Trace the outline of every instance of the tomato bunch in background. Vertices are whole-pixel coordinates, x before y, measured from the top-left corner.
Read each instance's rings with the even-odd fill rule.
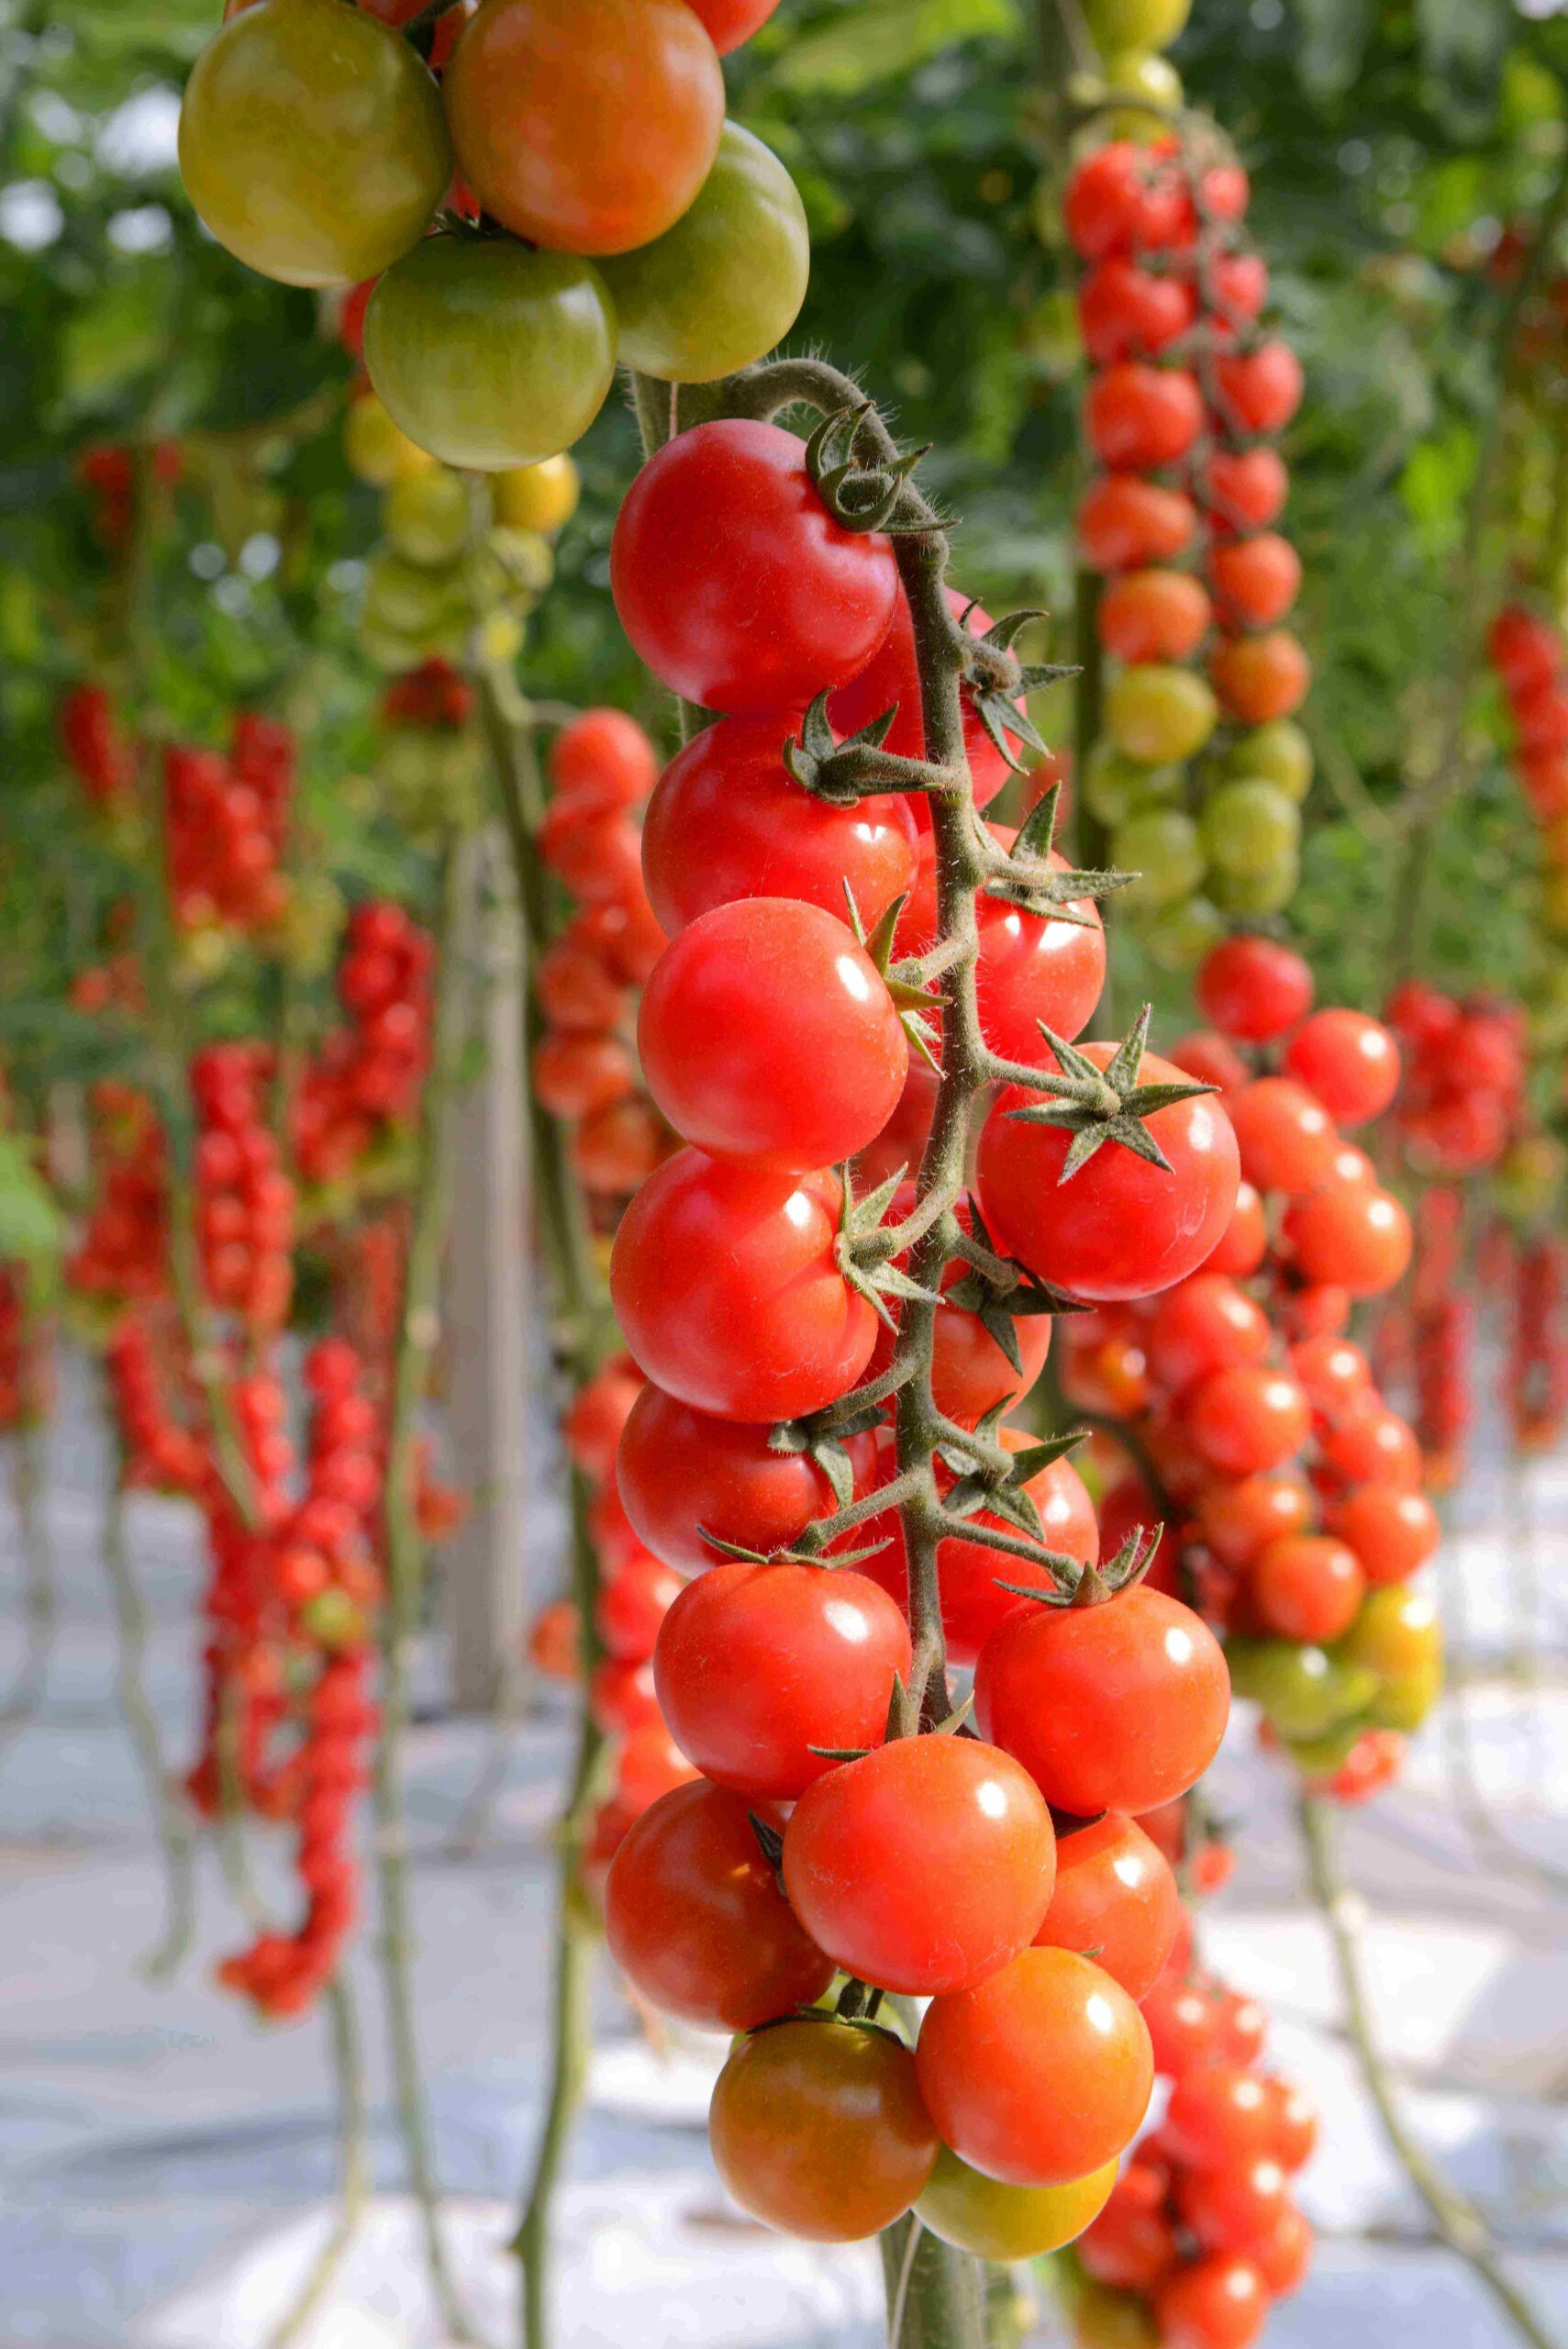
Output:
[[[664,382],[712,381],[757,359],[790,329],[804,300],[810,259],[806,214],[788,172],[753,134],[727,120],[720,55],[750,38],[773,11],[761,0],[458,0],[421,49],[398,28],[418,11],[338,0],[230,0],[226,22],[198,59],[187,85],[179,130],[181,172],[196,211],[222,245],[261,273],[295,284],[334,288],[378,280],[361,316],[364,358],[378,395],[410,440],[451,465],[495,473],[553,458],[580,438],[604,404],[617,361]]]
[[[1559,1235],[1549,1234],[1523,1241],[1514,1252],[1506,1379],[1509,1418],[1517,1445],[1524,1452],[1549,1450],[1568,1423],[1568,1246]]]
[[[1428,980],[1411,980],[1396,988],[1384,1008],[1384,1019],[1400,1041],[1404,1074],[1395,1114],[1400,1140],[1413,1172],[1429,1178],[1456,1179],[1498,1166],[1518,1128],[1525,1105],[1527,1022],[1521,1007],[1494,997],[1477,996],[1462,1001]]]
[[[335,985],[345,1022],[325,1038],[302,1069],[291,1103],[291,1144],[303,1178],[317,1187],[341,1182],[416,1114],[428,1064],[436,949],[430,935],[392,899],[374,899],[358,906],[349,918]]]
[[[1276,526],[1288,491],[1285,467],[1271,443],[1291,420],[1302,394],[1301,370],[1288,344],[1259,324],[1268,292],[1268,269],[1241,236],[1249,193],[1245,172],[1222,154],[1160,136],[1110,140],[1077,165],[1065,192],[1066,230],[1087,267],[1079,285],[1079,325],[1094,373],[1085,401],[1085,436],[1102,471],[1084,495],[1077,527],[1084,561],[1106,579],[1096,608],[1099,640],[1115,665],[1105,690],[1105,733],[1082,778],[1086,807],[1111,832],[1111,861],[1139,876],[1120,897],[1158,962],[1176,969],[1194,965],[1232,918],[1277,912],[1295,893],[1302,806],[1313,774],[1310,748],[1293,718],[1307,690],[1309,663],[1285,622],[1300,584],[1301,562]],[[1202,804],[1189,807],[1185,771],[1203,759]]]

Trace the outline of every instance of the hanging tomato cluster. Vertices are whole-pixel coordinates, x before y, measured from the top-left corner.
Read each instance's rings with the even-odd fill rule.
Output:
[[[431,937],[394,901],[381,899],[357,907],[349,920],[336,986],[347,1024],[331,1034],[303,1072],[292,1107],[292,1143],[301,1174],[310,1184],[324,1185],[349,1174],[391,1128],[406,1125],[417,1110],[428,1062],[435,949]]]
[[[495,472],[547,460],[570,447],[595,419],[617,362],[670,383],[714,380],[754,361],[790,329],[805,296],[810,250],[804,207],[787,172],[754,135],[726,120],[721,53],[746,40],[772,12],[773,0],[488,0],[475,12],[460,1],[436,27],[428,59],[396,28],[417,9],[354,8],[345,0],[229,0],[225,25],[201,54],[188,82],[180,126],[180,166],[194,206],[221,244],[262,273],[296,285],[347,286],[379,278],[362,316],[363,354],[375,390],[402,431],[449,465]]]
[[[1403,1075],[1395,1115],[1400,1139],[1413,1171],[1423,1175],[1452,1180],[1498,1165],[1518,1130],[1524,1106],[1526,1021],[1521,1007],[1488,996],[1459,1000],[1429,981],[1412,980],[1397,988],[1385,1006],[1384,1017],[1402,1048]]]
[[[267,1045],[237,1043],[208,1046],[193,1057],[189,1082],[199,1126],[195,1162],[198,1248],[203,1286],[214,1308],[237,1315],[258,1339],[274,1335],[286,1321],[293,1293],[292,1249],[295,1236],[295,1186],[282,1166],[280,1145],[270,1126],[268,1093],[275,1073],[275,1055]]]
[[[1084,562],[1107,578],[1096,609],[1099,640],[1116,664],[1105,696],[1106,735],[1082,780],[1087,807],[1112,832],[1112,862],[1139,876],[1121,897],[1158,960],[1176,968],[1194,964],[1232,918],[1277,912],[1294,894],[1311,752],[1292,716],[1306,696],[1310,668],[1298,640],[1284,625],[1300,586],[1300,560],[1275,528],[1287,491],[1286,469],[1272,444],[1301,400],[1302,373],[1290,346],[1258,325],[1269,287],[1265,263],[1240,238],[1250,187],[1240,166],[1168,136],[1145,144],[1121,139],[1101,146],[1074,170],[1064,199],[1067,232],[1088,268],[1078,289],[1081,332],[1095,372],[1085,404],[1085,435],[1102,472],[1084,498],[1077,529]],[[1186,806],[1185,769],[1206,753],[1204,799],[1195,815]]]

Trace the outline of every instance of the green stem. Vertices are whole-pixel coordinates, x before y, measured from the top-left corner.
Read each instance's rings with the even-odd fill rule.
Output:
[[[887,2349],[980,2349],[984,2338],[980,2268],[975,2259],[955,2253],[910,2214],[884,2231],[880,2240],[888,2315]]]
[[[340,2166],[339,2212],[332,2229],[294,2302],[270,2336],[267,2349],[286,2349],[299,2338],[320,2305],[362,2222],[371,2188],[362,2045],[355,2002],[348,1982],[339,1975],[327,1987],[325,2000],[339,2098]]]

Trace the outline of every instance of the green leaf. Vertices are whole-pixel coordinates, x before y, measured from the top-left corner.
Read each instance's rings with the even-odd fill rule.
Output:
[[[774,89],[849,97],[888,77],[905,74],[929,56],[955,43],[983,35],[1010,37],[1018,31],[1018,14],[1013,0],[868,0],[836,21],[812,28],[796,40],[773,68],[766,80]]]

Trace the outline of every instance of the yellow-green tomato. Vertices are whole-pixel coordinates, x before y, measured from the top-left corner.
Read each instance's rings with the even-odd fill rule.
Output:
[[[1216,901],[1226,913],[1236,916],[1261,916],[1279,911],[1291,901],[1300,883],[1300,859],[1292,854],[1258,874],[1244,874],[1217,867],[1209,874],[1207,885]]]
[[[1103,740],[1095,745],[1085,764],[1083,787],[1084,805],[1098,823],[1114,828],[1142,805],[1173,796],[1183,787],[1184,769],[1176,764],[1152,768],[1129,759]]]
[[[573,458],[563,452],[536,464],[510,469],[496,474],[493,485],[495,520],[508,529],[550,536],[562,529],[575,511],[580,496],[580,478]]]
[[[386,631],[415,637],[440,629],[457,616],[460,607],[465,607],[460,579],[455,573],[438,572],[429,566],[415,564],[387,551],[372,558],[366,584],[365,617],[369,623]]]
[[[1154,807],[1135,812],[1111,835],[1111,862],[1117,869],[1136,876],[1116,894],[1119,904],[1135,912],[1152,911],[1192,894],[1203,875],[1204,863],[1195,823],[1181,809]]]
[[[915,2204],[916,2215],[942,2241],[982,2257],[1004,2263],[1019,2263],[1051,2252],[1076,2239],[1101,2211],[1117,2179],[1118,2165],[1113,2161],[1084,2177],[1056,2187],[1030,2188],[995,2181],[970,2166],[945,2145],[940,2148],[929,2182]]]
[[[1104,58],[1105,82],[1113,97],[1140,99],[1162,110],[1173,110],[1182,103],[1183,86],[1178,72],[1165,58],[1131,46]],[[1125,112],[1136,121],[1140,110],[1129,107]]]
[[[1173,42],[1184,27],[1190,15],[1191,0],[1084,0],[1084,12],[1091,36],[1101,53],[1129,49],[1163,50]]]
[[[1161,2336],[1153,2320],[1151,2303],[1143,2293],[1102,2286],[1084,2275],[1073,2279],[1070,2302],[1073,2349],[1159,2349]]]
[[[373,386],[402,430],[449,465],[498,473],[557,455],[579,438],[600,410],[615,372],[615,323],[609,295],[594,266],[575,256],[530,249],[510,239],[440,234],[424,241],[383,276],[367,308],[363,357]]]
[[[344,453],[350,471],[361,481],[381,489],[406,476],[431,469],[436,462],[428,452],[416,446],[393,420],[382,402],[367,389],[350,402],[344,424]]]
[[[1106,729],[1114,746],[1128,757],[1153,767],[1190,759],[1207,742],[1218,718],[1218,705],[1208,684],[1195,672],[1169,664],[1138,664],[1126,669],[1111,683],[1106,696]]]
[[[1237,1638],[1227,1641],[1226,1655],[1234,1693],[1258,1702],[1271,1724],[1283,1738],[1295,1741],[1318,1737],[1364,1708],[1379,1688],[1378,1675],[1365,1668],[1332,1657],[1318,1645],[1279,1639]]]
[[[1224,872],[1251,878],[1273,874],[1298,853],[1302,819],[1297,804],[1268,782],[1244,780],[1222,784],[1205,802],[1199,829],[1207,860]]]
[[[179,128],[179,160],[186,190],[201,219],[225,249],[266,276],[296,286],[348,285],[376,275],[411,250],[428,228],[452,173],[452,155],[437,83],[409,41],[392,27],[342,0],[261,0],[222,27],[201,53],[187,83]]]
[[[1335,1658],[1366,1667],[1385,1683],[1416,1673],[1440,1669],[1443,1650],[1442,1631],[1436,1602],[1429,1591],[1406,1583],[1376,1586],[1367,1593],[1351,1625],[1333,1651]]]
[[[383,497],[382,524],[388,541],[396,553],[416,564],[438,566],[450,563],[461,551],[470,530],[471,516],[468,491],[461,476],[443,466],[438,465],[393,484]]]
[[[1329,1776],[1343,1765],[1371,1722],[1368,1715],[1358,1715],[1314,1738],[1284,1740],[1287,1753],[1304,1776],[1314,1778]]]
[[[1228,926],[1218,907],[1206,896],[1188,896],[1159,909],[1139,932],[1146,952],[1160,969],[1173,973],[1190,971],[1227,935]]]
[[[602,259],[598,264],[616,305],[620,356],[627,364],[661,380],[695,383],[713,381],[759,359],[785,335],[800,312],[809,276],[809,233],[804,207],[790,174],[762,142],[738,124],[727,123],[709,175],[691,207],[662,236],[631,252]]]
[[[1244,734],[1230,749],[1225,762],[1226,772],[1236,778],[1268,781],[1298,804],[1306,798],[1314,774],[1314,758],[1308,739],[1300,726],[1291,718],[1274,719]]]

